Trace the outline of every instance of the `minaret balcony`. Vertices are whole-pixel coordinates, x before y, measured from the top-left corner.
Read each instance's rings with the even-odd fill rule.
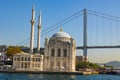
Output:
[[[35,20],[32,19],[31,22],[33,25],[35,22]]]

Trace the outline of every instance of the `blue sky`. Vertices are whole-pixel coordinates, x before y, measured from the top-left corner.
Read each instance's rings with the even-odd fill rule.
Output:
[[[120,0],[0,0],[0,41],[0,45],[4,44],[7,45],[15,45],[22,41],[23,41],[29,38],[30,34],[31,25],[30,24],[31,16],[31,12],[33,1],[35,4],[35,15],[36,19],[35,30],[35,35],[37,32],[37,22],[38,16],[40,9],[42,12],[42,30],[46,29],[62,20],[81,10],[85,8],[91,10],[97,11],[103,13],[109,14],[115,16],[120,17],[120,5],[119,7]],[[78,18],[69,23],[62,26],[59,26],[63,28],[64,29],[62,30],[68,33],[76,40],[77,44],[82,46],[82,34],[83,20],[82,22],[83,17],[82,16]],[[90,27],[93,29],[88,28],[91,33],[88,35],[92,34],[93,35],[88,37],[90,37],[88,42],[93,45],[100,44],[108,44],[111,42],[114,44],[114,40],[116,39],[112,39],[112,41],[108,41],[111,38],[107,35],[105,36],[105,42],[103,42],[104,40],[101,40],[103,33],[101,34],[99,30],[98,32],[98,36],[100,34],[99,39],[98,37],[98,42],[96,41],[97,39],[95,35],[97,31],[94,31],[95,27]],[[105,55],[104,53],[110,53],[110,57],[111,56],[113,57],[114,55],[116,56],[112,59],[119,60],[119,54],[118,55],[119,51],[120,50],[114,50],[114,52],[111,52],[111,50],[90,50],[89,53],[89,55],[91,59],[91,61],[94,61],[93,56],[94,54],[95,58],[98,54],[95,53],[99,53],[100,56],[101,55]],[[42,36],[41,42],[42,48],[44,44],[44,39],[46,36],[51,37],[54,33],[59,31],[59,28],[49,33]],[[110,60],[110,58],[106,60],[102,60],[104,59],[106,59],[101,56],[99,60],[95,62],[106,62]],[[99,24],[99,26],[104,24],[102,23],[97,23]],[[93,25],[93,24],[89,26],[94,26],[96,25],[96,23]],[[28,44],[25,44],[25,46],[29,46],[29,42]],[[94,23],[94,20],[91,20],[92,23]],[[120,41],[119,39],[117,43],[116,41],[115,44],[116,44]],[[112,26],[116,25],[116,23],[114,24],[112,24]],[[35,48],[36,46],[36,40],[35,42]],[[109,55],[106,54],[106,58]],[[105,24],[105,26],[108,25],[110,24]],[[111,53],[116,53],[115,55]],[[98,27],[101,29],[103,28]],[[113,34],[115,32],[114,30]],[[82,54],[82,52],[79,53]],[[90,23],[89,21],[88,23]],[[109,37],[106,37],[107,36]]]

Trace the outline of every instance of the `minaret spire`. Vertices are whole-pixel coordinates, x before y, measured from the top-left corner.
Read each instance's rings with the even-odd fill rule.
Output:
[[[33,3],[32,10],[32,14],[31,25],[31,29],[30,42],[30,53],[33,53],[33,49],[34,41],[34,29],[35,17],[35,8]]]
[[[38,29],[38,33],[37,44],[37,52],[40,52],[40,42],[41,30],[41,26],[42,28],[41,23],[41,10],[38,17],[38,27],[37,25]]]
[[[38,17],[38,26],[41,27],[41,10]]]
[[[32,10],[32,20],[36,19],[35,18],[35,5],[33,3]]]

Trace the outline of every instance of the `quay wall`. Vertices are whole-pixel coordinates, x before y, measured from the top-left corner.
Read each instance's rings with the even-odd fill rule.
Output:
[[[44,71],[15,71],[11,70],[13,71],[9,70],[11,71],[6,70],[2,71],[1,69],[0,73],[21,73],[34,74],[60,74],[73,75],[83,75],[85,73],[81,72],[56,72]],[[87,73],[86,72],[86,74],[87,74]]]

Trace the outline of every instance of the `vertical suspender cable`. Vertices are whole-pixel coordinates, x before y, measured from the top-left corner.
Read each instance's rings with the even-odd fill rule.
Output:
[[[117,39],[116,45],[120,44],[119,43],[119,24],[118,26],[119,22],[117,22],[116,25],[116,41]]]
[[[99,46],[98,42],[99,44],[98,39],[98,35],[99,37],[98,32],[98,16],[96,14],[96,27],[95,25],[96,29],[96,46]]]
[[[110,42],[110,46],[112,46],[112,33],[110,32],[112,32],[111,28],[112,30],[111,25],[111,19],[109,19],[109,34]]]
[[[103,26],[102,24],[103,28],[103,36],[102,34],[103,38],[103,44],[105,47],[105,29],[104,20],[104,16],[103,18]]]
[[[91,23],[92,25],[91,14],[88,14],[89,18],[89,23],[88,21],[89,26],[88,29],[89,27],[88,31],[89,29],[88,34],[89,34],[88,37],[88,43],[89,45],[87,46],[91,46],[92,40],[92,36],[93,38],[92,34],[93,30],[92,32],[92,27]]]
[[[118,22],[118,44],[120,44],[120,22]]]

